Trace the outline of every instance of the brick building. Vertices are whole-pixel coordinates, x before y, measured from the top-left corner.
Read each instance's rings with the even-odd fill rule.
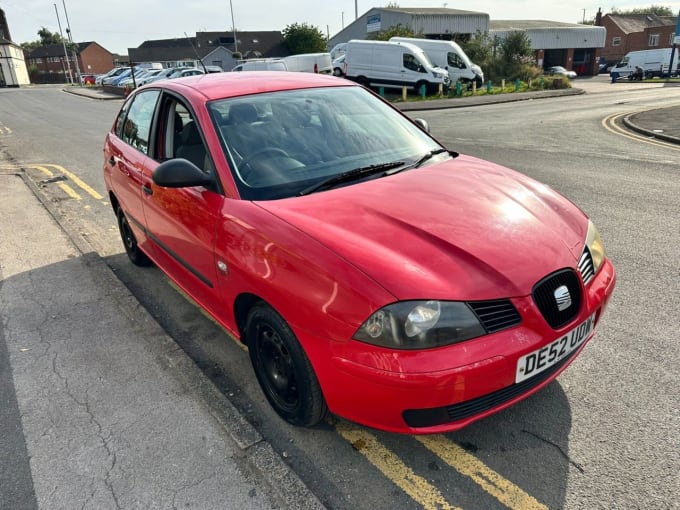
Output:
[[[654,14],[624,15],[608,14],[604,15],[600,11],[596,14],[595,24],[606,28],[607,35],[605,45],[599,53],[609,64],[617,63],[627,52],[672,47],[678,18],[674,16],[658,16]]]
[[[113,66],[113,54],[95,42],[82,42],[76,44],[77,67],[73,56],[73,52],[69,50],[68,61],[67,65],[63,44],[54,44],[39,47],[29,52],[26,56],[26,61],[29,67],[32,83],[67,83],[73,80],[77,83],[76,73],[78,68],[82,75],[93,74],[103,74],[109,71]],[[68,75],[70,64],[71,79]]]

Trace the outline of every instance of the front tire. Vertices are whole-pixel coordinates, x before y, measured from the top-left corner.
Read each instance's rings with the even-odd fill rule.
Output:
[[[419,95],[421,94],[421,90],[423,85],[425,86],[426,95],[430,93],[432,89],[432,87],[430,83],[426,81],[420,81],[416,83],[415,88],[415,92],[418,96]]]
[[[121,207],[117,207],[117,216],[119,229],[122,241],[127,255],[131,262],[136,265],[142,267],[151,265],[152,263],[148,257],[138,246],[137,241],[125,215]]]
[[[296,426],[311,427],[315,425],[325,417],[328,411],[322,392],[312,366],[291,329],[281,316],[268,306],[261,304],[254,307],[249,314],[246,328],[249,353],[257,379],[267,399],[276,412],[286,421]]]

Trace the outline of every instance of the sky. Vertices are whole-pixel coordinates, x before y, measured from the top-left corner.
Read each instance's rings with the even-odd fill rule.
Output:
[[[76,42],[94,41],[113,53],[127,54],[127,48],[136,48],[146,40],[184,37],[184,32],[193,37],[197,31],[230,31],[234,25],[238,30],[249,31],[282,30],[291,23],[309,23],[331,37],[355,20],[355,5],[360,16],[372,8],[384,6],[395,1],[339,0],[327,1],[315,0],[115,0],[0,0],[0,6],[5,12],[13,42],[20,43],[39,39],[37,32],[43,26],[54,32],[58,32],[57,10],[64,34],[67,24],[64,8],[64,1],[72,36]],[[670,7],[676,14],[680,9],[680,1],[665,2],[658,0],[642,3],[638,0],[613,0],[606,4],[584,0],[580,2],[557,0],[476,0],[453,2],[430,0],[396,0],[399,7],[439,7],[487,13],[492,20],[524,19],[557,21],[574,23],[594,17],[599,6],[605,14],[613,7],[624,9],[657,5]]]

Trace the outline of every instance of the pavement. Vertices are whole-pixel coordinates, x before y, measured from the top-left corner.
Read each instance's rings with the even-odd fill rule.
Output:
[[[245,419],[134,298],[97,253],[62,229],[50,207],[32,182],[20,172],[0,169],[0,210],[2,238],[0,245],[0,466],[0,509],[143,508],[183,508],[251,510],[286,509],[316,510],[325,508],[280,456]]]
[[[140,305],[99,256],[77,236],[70,237],[57,221],[57,215],[32,183],[23,173],[0,169],[0,216],[2,220],[2,242],[0,246],[0,425],[0,509],[103,508],[182,508],[258,510],[277,509],[316,510],[325,507],[286,463]],[[397,105],[407,112],[550,98],[585,93],[579,88],[416,102]],[[680,106],[631,114],[624,121],[630,129],[680,144]],[[66,87],[65,91],[96,100],[122,99],[95,89]]]

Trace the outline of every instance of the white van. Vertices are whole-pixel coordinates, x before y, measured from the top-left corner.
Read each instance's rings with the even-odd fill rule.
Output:
[[[459,80],[463,83],[469,83],[476,82],[478,87],[482,86],[484,82],[484,75],[482,69],[477,65],[471,62],[469,58],[458,44],[452,41],[410,38],[404,37],[391,37],[390,42],[403,42],[415,45],[422,49],[427,55],[432,63],[436,66],[447,70],[452,86]]]
[[[288,69],[286,63],[280,59],[255,59],[243,62],[239,64],[232,69],[232,72],[251,71],[287,71]]]
[[[643,50],[630,52],[625,55],[621,61],[611,68],[611,72],[616,72],[624,76],[635,71],[637,65],[643,70],[645,77],[664,76],[669,73],[671,52],[673,48],[660,48],[662,49]],[[680,59],[677,50],[674,59],[674,63],[675,71],[671,74],[677,74],[680,67]]]
[[[446,70],[434,66],[423,50],[415,45],[407,43],[366,40],[352,40],[347,43],[344,64],[345,77],[366,86],[379,86],[397,88],[407,86],[411,87],[418,93],[424,84],[430,93],[435,92],[441,83],[446,91],[450,84],[449,76]]]
[[[285,63],[289,71],[306,72],[324,74],[332,74],[332,61],[330,53],[309,53],[307,54],[300,54],[284,57],[282,59]]]

